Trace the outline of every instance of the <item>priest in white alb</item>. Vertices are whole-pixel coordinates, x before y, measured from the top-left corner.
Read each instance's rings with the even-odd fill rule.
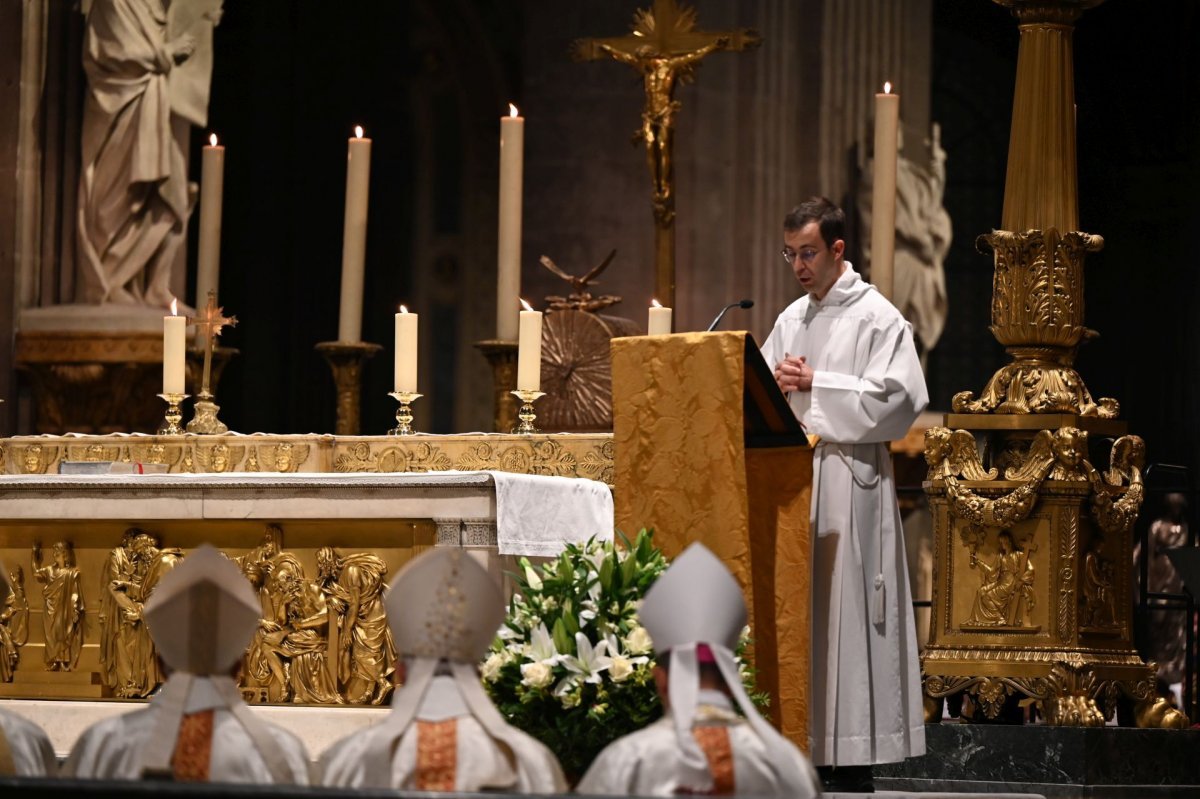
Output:
[[[784,258],[807,293],[781,313],[762,351],[793,411],[811,434],[819,438],[814,455],[812,515],[813,545],[813,634],[810,756],[817,766],[854,767],[897,761],[924,754],[925,745],[917,643],[899,511],[887,442],[903,437],[929,400],[910,326],[895,307],[845,261],[844,213],[825,198],[812,198],[789,213],[784,222]]]
[[[159,582],[142,612],[156,647],[171,674],[147,707],[96,723],[80,736],[63,767],[63,776],[108,779],[158,778],[187,781],[304,785],[309,781],[309,761],[302,744],[292,733],[258,719],[245,703],[230,673],[241,659],[261,618],[261,606],[253,588],[238,567],[215,549],[205,544],[191,553]]]
[[[698,542],[684,551],[648,590],[639,612],[640,620],[652,638],[658,662],[654,670],[655,682],[666,714],[660,720],[607,746],[597,757],[576,789],[581,794],[628,796],[673,796],[679,794],[734,795],[806,799],[820,795],[816,774],[806,757],[759,714],[746,693],[733,653],[748,615],[738,582],[715,555]]]
[[[58,769],[56,757],[51,743],[46,733],[35,723],[16,713],[0,708],[0,778],[13,776],[30,777],[55,775]],[[8,568],[0,561],[0,612],[7,608],[12,592]],[[11,668],[15,663],[16,647],[9,648],[10,641],[4,641],[5,646],[0,646],[0,656],[6,660],[4,666]],[[8,630],[4,624],[0,624],[0,636],[8,636]],[[11,655],[12,662],[8,662]]]
[[[477,666],[494,639],[506,612],[504,598],[496,582],[470,555],[457,548],[435,549],[412,560],[396,575],[385,597],[387,616],[405,671],[404,686],[394,692],[390,713],[380,724],[342,739],[321,756],[322,783],[329,786],[447,792],[564,793],[568,788],[556,757],[543,744],[505,721],[483,689]]]

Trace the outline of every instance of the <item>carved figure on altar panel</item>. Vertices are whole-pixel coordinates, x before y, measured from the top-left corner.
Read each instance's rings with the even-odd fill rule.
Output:
[[[43,627],[45,639],[44,660],[48,671],[71,671],[77,665],[83,642],[83,628],[85,608],[81,587],[81,577],[78,567],[74,565],[69,545],[64,540],[54,544],[52,551],[52,562],[43,566],[40,542],[32,546],[32,561],[34,577],[43,585]]]
[[[19,645],[14,636],[11,628],[14,618],[17,614],[17,609],[12,590],[3,590],[8,583],[9,578],[5,578],[4,583],[0,583],[0,588],[6,595],[3,603],[0,607],[0,682],[11,682],[19,661]]]
[[[328,631],[331,619],[327,598],[316,581],[307,579],[299,561],[289,554],[283,553],[271,578],[271,590],[283,612],[283,635],[279,653],[287,658],[291,701],[301,703],[342,704],[344,700],[337,690],[336,683],[329,669]]]
[[[331,547],[322,547],[317,552],[318,576],[319,584],[337,618],[337,631],[335,655],[338,666],[338,681],[346,701],[363,704],[384,704],[392,689],[391,676],[395,669],[395,651],[382,597],[387,567],[382,559],[370,553],[357,553],[342,557]],[[331,638],[335,625],[330,624]]]
[[[12,614],[7,623],[8,631],[14,643],[18,648],[24,646],[28,641],[29,629],[28,624],[30,609],[25,587],[23,568],[18,564],[14,564],[9,574],[11,593],[6,602],[6,606],[11,606]]]
[[[1033,587],[1035,570],[1028,551],[1021,549],[1016,545],[1010,532],[1002,531],[998,536],[997,543],[998,555],[994,564],[989,564],[978,557],[976,552],[972,550],[969,563],[971,568],[978,568],[982,575],[981,584],[976,592],[971,616],[967,621],[967,625],[1017,627],[1025,625],[1024,615],[1034,609],[1035,596]]]
[[[132,583],[134,576],[133,541],[142,531],[137,528],[129,528],[124,532],[121,544],[111,551],[104,564],[100,582],[101,589],[100,606],[98,615],[100,636],[99,653],[101,681],[103,685],[114,690],[121,684],[117,676],[117,643],[122,611],[114,592],[114,586],[119,582]]]
[[[139,698],[148,696],[165,680],[153,641],[142,615],[144,605],[161,579],[175,567],[183,557],[182,550],[175,548],[160,548],[158,540],[152,535],[138,531],[128,548],[133,561],[131,579],[113,581],[108,588],[119,611],[116,616],[115,633],[112,645],[115,664],[113,679],[113,689],[116,696],[127,698]]]

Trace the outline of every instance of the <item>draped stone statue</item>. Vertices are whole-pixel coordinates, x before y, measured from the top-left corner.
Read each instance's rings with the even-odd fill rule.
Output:
[[[72,671],[77,664],[82,648],[85,605],[82,595],[80,570],[73,562],[68,544],[62,541],[53,544],[51,563],[43,566],[40,544],[35,543],[32,549],[33,576],[42,584],[43,606],[43,627],[45,640],[44,659],[48,671]]]
[[[928,166],[919,165],[901,154],[897,164],[896,230],[893,303],[911,324],[922,357],[935,346],[943,331],[948,309],[944,270],[944,261],[952,239],[952,223],[943,203],[946,175],[945,165],[946,155],[940,144],[940,125],[933,123],[929,140],[931,160]],[[871,207],[874,164],[873,159],[864,170],[857,203],[861,219],[860,228],[869,231],[871,227]],[[863,246],[866,259],[870,263],[870,237],[865,235]]]
[[[207,84],[211,74],[211,31],[220,16],[220,0],[173,0],[169,13],[165,0],[93,0],[88,7],[83,62],[88,85],[83,114],[82,155],[77,224],[79,301],[88,304],[116,303],[165,307],[170,303],[172,270],[183,242],[194,191],[187,182],[186,157],[190,125],[206,122]],[[197,57],[197,66],[172,77],[191,57]],[[197,44],[205,45],[206,53],[198,53]]]

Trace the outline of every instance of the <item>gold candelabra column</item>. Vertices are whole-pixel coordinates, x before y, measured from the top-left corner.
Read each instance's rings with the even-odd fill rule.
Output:
[[[359,435],[361,429],[360,402],[363,364],[383,350],[382,345],[366,342],[347,342],[333,341],[317,343],[314,349],[323,356],[331,368],[337,393],[335,433],[339,435]]]
[[[1083,12],[1101,0],[994,0],[1012,11],[1021,29],[1002,228],[978,238],[995,260],[990,330],[1013,360],[994,374],[979,396],[966,391],[955,394],[945,425],[927,431],[925,457],[930,469],[924,485],[934,521],[934,581],[930,638],[921,658],[928,722],[939,719],[942,698],[964,694],[974,721],[1014,720],[1021,695],[1036,700],[1047,723],[1098,727],[1111,717],[1122,694],[1136,702],[1138,724],[1175,727],[1186,718],[1145,711],[1155,705],[1154,665],[1142,662],[1133,641],[1132,529],[1143,500],[1144,442],[1126,433],[1115,399],[1093,400],[1074,364],[1077,347],[1097,334],[1084,327],[1084,258],[1104,245],[1100,236],[1079,232],[1072,52],[1073,27]],[[1093,465],[1098,447],[1089,447],[1089,435],[1115,439],[1105,465]]]
[[[516,389],[516,376],[518,349],[517,342],[494,340],[476,342],[476,348],[480,350],[492,368],[493,384],[493,428],[495,432],[508,432],[517,424],[517,407],[516,400],[512,392]]]

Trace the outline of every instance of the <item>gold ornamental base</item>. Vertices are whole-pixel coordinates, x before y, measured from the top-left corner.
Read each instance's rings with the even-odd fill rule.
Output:
[[[1099,424],[1108,429],[1119,422],[1055,414],[1043,416],[1019,415],[1022,425],[979,424],[979,430],[932,427],[926,434],[927,479],[924,484],[933,516],[935,577],[929,642],[921,658],[928,721],[940,719],[940,700],[961,693],[970,698],[975,722],[999,720],[1019,696],[1034,699],[1048,724],[1096,727],[1112,717],[1121,696],[1134,700],[1140,723],[1173,727],[1179,719],[1154,718],[1145,711],[1155,703],[1155,666],[1142,661],[1133,643],[1131,564],[1133,525],[1143,498],[1144,443],[1137,436],[1121,435],[1113,444],[1105,470],[1091,465],[1087,427]],[[984,439],[981,459],[976,433]],[[1050,421],[1069,422],[1052,430]]]
[[[417,433],[412,426],[413,418],[411,403],[424,395],[410,392],[392,392],[388,394],[400,404],[396,412],[397,426],[389,430],[389,435],[398,436],[412,435]]]
[[[213,402],[213,396],[210,392],[202,390],[197,396],[197,400],[194,404],[194,418],[186,425],[186,432],[203,435],[217,435],[227,433],[229,429],[218,417],[220,407]]]
[[[158,395],[168,406],[164,418],[157,431],[157,435],[179,435],[185,432],[181,424],[182,416],[181,403],[191,395],[180,393],[163,393]]]

